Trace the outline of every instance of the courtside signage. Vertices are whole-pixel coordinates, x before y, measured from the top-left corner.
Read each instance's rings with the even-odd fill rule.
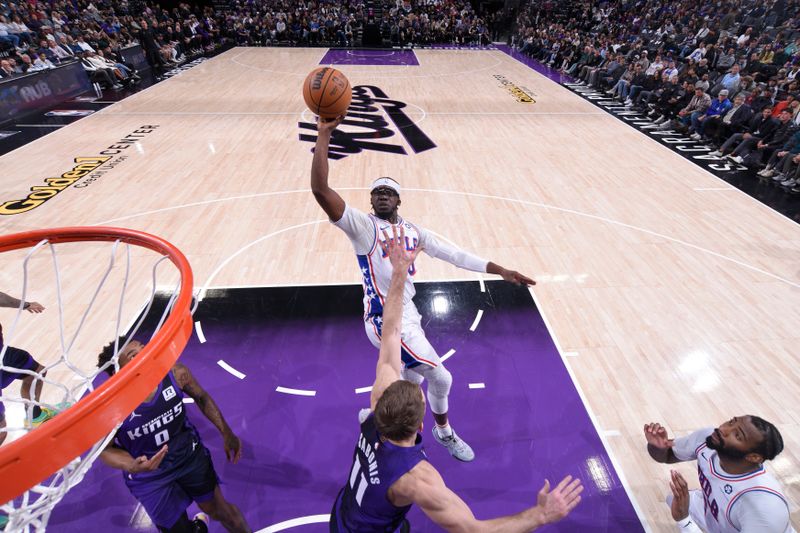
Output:
[[[404,111],[408,104],[404,102],[390,99],[387,94],[378,87],[367,85],[360,85],[352,88],[352,100],[345,119],[332,135],[329,147],[329,158],[336,160],[368,150],[401,155],[409,154],[403,145],[389,142],[399,132],[413,152],[418,154],[432,149],[437,146]],[[298,138],[302,141],[316,143],[316,123],[299,122],[298,126],[303,130],[312,130],[314,134],[301,133]]]
[[[5,201],[0,204],[0,215],[14,215],[27,212],[40,206],[72,185],[76,188],[86,187],[120,163],[127,159],[126,151],[156,129],[159,125],[144,125],[101,151],[95,156],[82,156],[74,158],[75,166],[57,177],[44,178],[44,184],[31,186],[28,194],[24,198]]]

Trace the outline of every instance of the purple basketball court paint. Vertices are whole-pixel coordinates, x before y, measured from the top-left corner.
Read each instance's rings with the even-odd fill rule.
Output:
[[[330,49],[320,61],[320,65],[342,65],[385,66],[418,66],[419,62],[413,50],[358,50]]]
[[[346,480],[358,432],[357,412],[368,404],[368,395],[354,391],[372,384],[377,353],[366,338],[360,316],[361,286],[229,290],[210,293],[194,317],[201,322],[207,342],[201,345],[194,336],[180,359],[214,398],[234,431],[242,438],[244,455],[238,465],[226,464],[220,435],[193,404],[187,410],[213,455],[226,497],[240,507],[254,531],[291,519],[328,514],[336,494]],[[466,464],[456,462],[429,434],[434,421],[428,412],[423,437],[430,460],[440,471],[447,483],[469,504],[480,519],[518,512],[533,503],[545,477],[555,483],[568,473],[581,477],[586,488],[582,502],[572,515],[547,531],[642,532],[642,527],[557,350],[528,292],[501,282],[488,282],[483,293],[476,282],[418,284],[417,302],[430,341],[443,354],[456,350],[446,363],[455,377],[450,399],[452,424],[476,451],[476,461]],[[137,527],[137,503],[124,486],[121,473],[97,462],[81,484],[72,490],[54,512],[49,526],[59,532],[109,531]],[[416,509],[409,514],[413,532],[431,532],[440,530]],[[314,392],[314,397],[275,392],[278,387]],[[241,380],[216,364],[222,360],[246,376]],[[301,531],[327,531],[327,523],[299,527]],[[470,330],[480,308],[484,312],[474,332]],[[220,524],[212,524],[211,531],[222,531]]]

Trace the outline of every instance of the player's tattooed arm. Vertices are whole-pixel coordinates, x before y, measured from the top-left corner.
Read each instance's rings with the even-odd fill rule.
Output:
[[[100,455],[100,459],[108,466],[131,473],[136,473],[156,470],[169,450],[167,443],[155,454],[149,458],[143,455],[139,457],[135,458],[123,449],[116,446],[112,443],[107,446]]]
[[[333,132],[342,121],[344,116],[333,119],[318,119],[318,135],[314,151],[311,172],[311,190],[317,202],[333,222],[341,219],[345,210],[345,203],[341,196],[329,186],[328,181],[329,168],[328,163],[328,157],[329,145]]]
[[[674,444],[674,440],[668,438],[667,430],[661,424],[655,423],[649,423],[644,426],[644,431],[647,444],[647,451],[656,462],[669,464],[681,462],[676,456],[672,448]]]
[[[192,398],[203,413],[218,429],[223,437],[226,457],[235,464],[241,458],[241,442],[228,425],[216,403],[206,390],[202,388],[187,367],[180,363],[176,363],[172,370],[176,380],[182,391]]]

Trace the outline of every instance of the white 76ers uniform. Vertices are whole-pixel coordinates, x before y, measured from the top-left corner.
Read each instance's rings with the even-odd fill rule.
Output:
[[[697,431],[686,437],[675,439],[672,450],[677,458],[684,461],[696,459],[701,490],[690,490],[690,516],[705,533],[793,533],[787,501],[777,480],[761,466],[757,471],[742,475],[731,475],[722,470],[717,452],[706,447],[705,439],[713,433],[713,427]]]
[[[383,305],[390,285],[392,266],[378,242],[384,240],[382,229],[392,238],[392,223],[346,205],[343,217],[332,223],[345,232],[352,242],[361,272],[364,294],[364,318],[367,335],[374,346],[379,347],[381,338]],[[427,339],[421,326],[421,317],[412,299],[415,294],[413,280],[416,270],[413,263],[409,268],[409,273],[404,290],[402,331],[401,336],[402,358],[406,368],[412,368],[424,365],[434,368],[442,365],[439,357]],[[412,250],[421,245],[426,254],[466,269],[485,273],[488,262],[449,245],[441,243],[429,232],[399,217],[397,228],[402,225],[405,232],[406,249]]]

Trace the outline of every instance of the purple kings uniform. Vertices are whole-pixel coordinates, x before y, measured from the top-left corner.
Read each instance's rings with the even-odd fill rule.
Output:
[[[149,458],[156,454],[164,445],[168,445],[168,452],[159,466],[155,471],[132,474],[124,472],[125,482],[131,492],[143,506],[154,523],[160,528],[168,529],[176,523],[192,501],[201,502],[210,501],[219,482],[208,451],[202,443],[197,431],[187,418],[181,390],[170,371],[159,385],[152,399],[141,404],[123,421],[114,438],[114,445],[125,450],[134,458],[144,455]]]
[[[2,360],[3,370],[0,370],[0,389],[4,389],[17,379],[24,379],[30,375],[16,372],[10,369],[35,370],[40,365],[27,351],[6,345]],[[0,354],[3,350],[4,344],[2,325],[0,325]],[[0,420],[4,419],[5,408],[2,402],[0,402]]]
[[[398,531],[412,505],[397,507],[391,504],[388,498],[388,490],[397,480],[420,462],[427,459],[423,448],[421,435],[417,435],[417,439],[414,447],[399,447],[387,441],[381,442],[374,420],[374,415],[370,414],[361,425],[361,430],[354,454],[353,463],[347,483],[339,493],[334,504],[330,522],[330,531],[340,533],[363,532],[388,533]]]

